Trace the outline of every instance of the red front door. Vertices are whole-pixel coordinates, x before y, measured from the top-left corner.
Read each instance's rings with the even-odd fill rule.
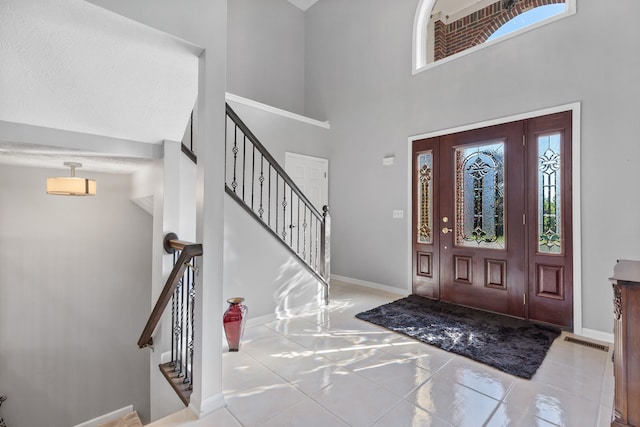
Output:
[[[570,213],[570,173],[570,131],[558,129],[558,125],[569,112],[556,115],[505,124],[416,141],[413,145],[413,292],[419,295],[509,315],[572,328],[571,240]]]

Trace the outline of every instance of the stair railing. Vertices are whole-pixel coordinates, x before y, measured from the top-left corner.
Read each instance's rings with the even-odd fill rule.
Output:
[[[138,341],[138,347],[143,348],[153,346],[153,335],[164,312],[171,301],[172,332],[171,361],[158,365],[161,371],[186,406],[188,406],[193,387],[194,325],[195,289],[195,275],[198,270],[195,257],[201,256],[203,252],[201,244],[187,242],[178,240],[177,235],[169,232],[164,239],[164,248],[167,253],[173,254],[174,266],[156,303],[144,329]]]
[[[7,425],[1,415],[0,418],[0,427],[7,427]],[[3,402],[7,400],[7,397],[3,395],[1,396],[0,397],[0,406],[1,408]]]
[[[226,110],[225,164],[225,192],[237,202],[267,230],[288,248],[324,286],[323,299],[326,305],[329,301],[330,251],[330,221],[329,208],[325,205],[322,213],[313,205],[280,165],[260,142],[227,103]]]

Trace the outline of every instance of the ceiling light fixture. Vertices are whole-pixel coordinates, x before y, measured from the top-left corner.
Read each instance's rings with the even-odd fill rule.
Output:
[[[94,180],[78,177],[75,176],[75,169],[83,166],[81,163],[71,162],[64,162],[64,165],[71,168],[71,177],[61,177],[47,178],[47,194],[60,195],[79,196],[96,195],[96,181]]]

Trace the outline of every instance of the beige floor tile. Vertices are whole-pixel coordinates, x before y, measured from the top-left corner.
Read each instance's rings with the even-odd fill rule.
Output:
[[[480,426],[487,421],[500,402],[454,381],[450,375],[441,375],[439,371],[432,378],[406,397],[407,401],[420,407],[434,415],[456,426]]]
[[[593,426],[597,418],[598,408],[597,403],[575,395],[569,392],[547,385],[522,381],[514,385],[505,398],[505,403],[511,412],[527,413],[535,417],[560,426],[574,426],[578,427]]]
[[[607,426],[613,392],[611,354],[557,339],[554,343],[541,367],[532,381],[521,379],[355,318],[356,313],[395,300],[401,296],[338,284],[333,287],[331,304],[288,319],[282,319],[247,328],[240,352],[223,354],[223,385],[228,406],[217,414],[226,422],[215,426],[315,426],[466,426],[553,426]],[[211,425],[185,418],[183,425]]]
[[[401,398],[356,374],[352,374],[344,377],[337,378],[332,384],[313,394],[311,398],[352,426],[370,426],[379,418],[399,402]]]
[[[402,401],[394,407],[378,420],[373,426],[377,427],[451,427],[452,425],[441,419],[418,407],[405,401]]]

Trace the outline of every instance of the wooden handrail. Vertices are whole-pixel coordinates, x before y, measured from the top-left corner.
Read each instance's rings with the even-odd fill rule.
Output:
[[[175,290],[183,275],[188,263],[192,258],[203,254],[202,244],[186,242],[175,239],[169,239],[165,238],[165,249],[170,248],[181,251],[180,255],[171,272],[138,341],[139,348],[142,348],[153,345],[153,340],[152,336]],[[174,233],[166,236],[168,237],[175,236]]]

